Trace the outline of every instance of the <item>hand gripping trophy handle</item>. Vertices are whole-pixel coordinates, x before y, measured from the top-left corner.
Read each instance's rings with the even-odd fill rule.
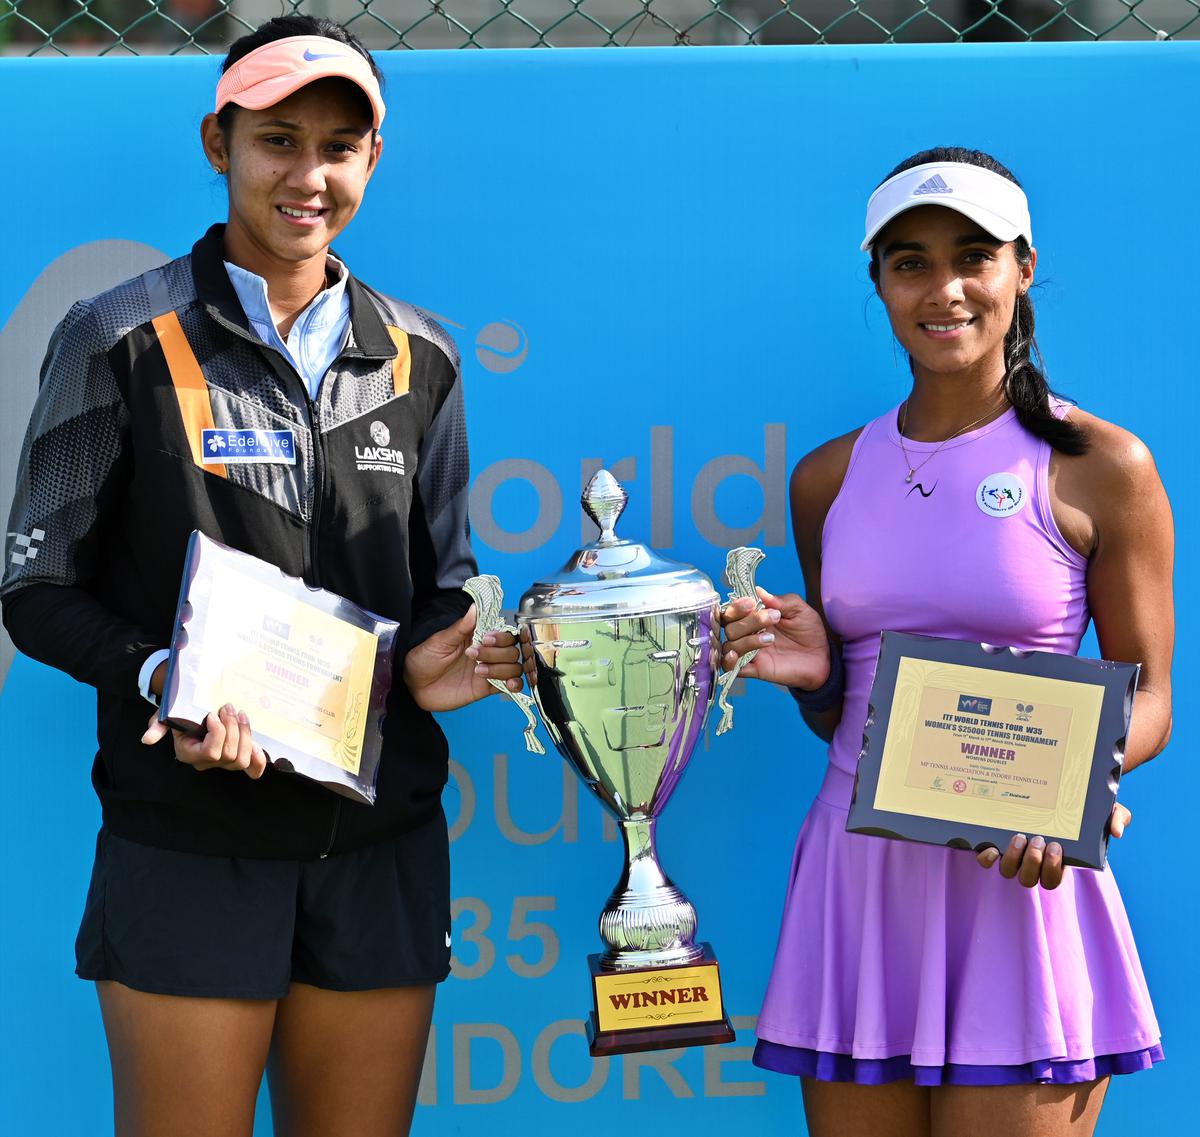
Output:
[[[726,569],[726,578],[731,588],[729,598],[730,602],[742,598],[749,598],[756,601],[756,610],[765,607],[758,596],[755,581],[755,570],[766,555],[756,547],[736,547],[727,554]],[[743,668],[754,659],[758,652],[754,649],[741,656],[732,670],[725,673],[718,680],[719,695],[718,704],[722,712],[721,720],[716,729],[716,735],[722,735],[733,726],[734,709],[729,700],[731,688]]]
[[[477,618],[473,641],[473,645],[479,645],[485,635],[491,632],[507,632],[519,636],[518,628],[504,622],[501,613],[503,598],[503,590],[498,577],[488,574],[471,577],[461,586],[476,603]],[[525,715],[527,724],[524,731],[526,750],[538,754],[545,754],[545,748],[535,734],[536,720],[533,711],[534,699],[523,692],[510,690],[502,680],[488,679],[491,686],[514,701]]]

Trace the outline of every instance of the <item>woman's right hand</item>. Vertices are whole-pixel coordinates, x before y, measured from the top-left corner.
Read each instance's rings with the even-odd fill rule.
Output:
[[[239,712],[229,703],[218,712],[209,712],[203,724],[204,734],[187,733],[170,727],[153,715],[141,740],[144,745],[154,745],[161,741],[169,731],[173,735],[175,758],[199,771],[220,769],[243,772],[252,779],[259,779],[267,767],[267,758],[261,746],[253,739],[251,726],[245,712]]]
[[[786,686],[809,690],[820,688],[829,677],[831,665],[827,632],[820,615],[797,594],[773,595],[759,587],[758,594],[764,606],[757,609],[749,598],[742,598],[725,605],[720,614],[725,640],[722,663],[726,670],[731,670],[739,657],[754,649],[759,654],[740,671],[742,676],[757,677]]]

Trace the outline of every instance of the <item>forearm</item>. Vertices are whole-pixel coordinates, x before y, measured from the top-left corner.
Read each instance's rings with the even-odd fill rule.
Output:
[[[460,588],[448,589],[428,589],[419,594],[414,601],[409,647],[415,647],[433,635],[448,628],[465,614],[471,603],[470,597]]]
[[[831,741],[843,715],[846,683],[841,644],[827,634],[829,665],[828,673],[820,687],[808,690],[793,687],[789,689],[800,710],[806,725],[823,741]]]
[[[40,583],[14,589],[3,598],[3,623],[17,648],[30,657],[69,674],[79,682],[124,694],[137,694],[139,670],[150,652],[166,646],[153,640],[144,630],[118,617],[83,588]]]
[[[1153,758],[1164,749],[1170,737],[1172,725],[1171,690],[1141,688],[1136,692],[1128,737],[1126,743],[1123,773],[1127,773]]]
[[[114,333],[111,325],[89,301],[75,304],[53,333],[41,374],[41,384],[20,457],[9,524],[3,568],[3,623],[22,652],[97,688],[136,694],[140,666],[157,643],[141,628],[106,608],[87,587],[102,575],[105,540],[121,511],[132,466],[129,412],[109,354]]]
[[[478,571],[466,538],[465,490],[458,497],[464,503],[461,511],[449,510],[430,524],[419,495],[415,494],[410,517],[410,566],[413,582],[413,595],[408,648],[415,647],[453,624],[465,614],[472,601],[461,585]]]
[[[817,737],[826,742],[831,741],[841,720],[844,706],[840,704],[835,708],[821,712],[813,711],[801,708],[801,714],[804,722]]]
[[[410,549],[410,569],[413,582],[413,597],[409,647],[415,646],[458,621],[470,606],[470,599],[460,586],[478,571],[469,540],[468,505],[468,461],[460,384],[457,379],[422,443],[409,519]]]

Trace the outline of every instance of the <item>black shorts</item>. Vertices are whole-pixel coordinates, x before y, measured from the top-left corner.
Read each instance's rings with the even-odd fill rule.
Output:
[[[440,810],[435,818],[417,829],[359,850],[312,861],[263,860],[182,853],[138,844],[101,829],[85,911],[76,944],[77,975],[87,980],[113,980],[140,991],[170,995],[270,999],[284,997],[292,981],[327,989],[349,991],[432,984],[447,977],[450,957],[449,862],[445,819]]]

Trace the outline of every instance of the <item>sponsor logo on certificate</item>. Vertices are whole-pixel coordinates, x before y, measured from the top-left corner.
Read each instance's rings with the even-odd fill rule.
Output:
[[[962,714],[983,715],[991,715],[992,699],[988,698],[959,694],[957,711]]]

